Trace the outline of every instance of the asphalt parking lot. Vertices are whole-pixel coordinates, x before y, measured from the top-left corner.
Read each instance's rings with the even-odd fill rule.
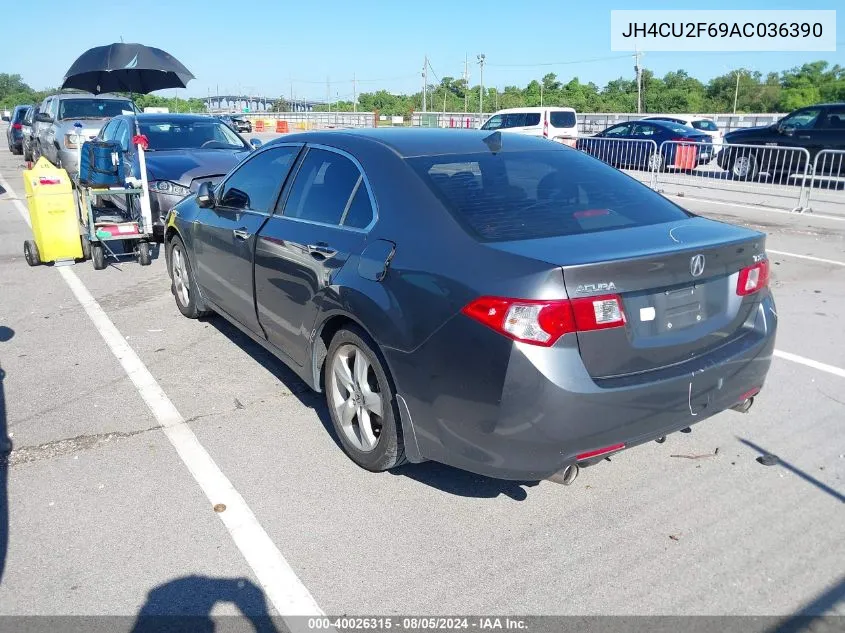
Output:
[[[766,387],[749,413],[724,412],[684,433],[621,454],[582,473],[572,486],[491,480],[428,462],[377,475],[357,468],[337,447],[321,397],[310,393],[284,366],[219,318],[192,322],[178,314],[162,257],[145,269],[131,261],[96,272],[89,262],[64,268],[26,266],[21,245],[32,235],[26,221],[21,158],[4,151],[0,159],[0,279],[0,439],[4,426],[14,448],[0,468],[0,519],[9,525],[0,593],[0,615],[135,615],[139,613],[323,612],[333,614],[791,615],[845,612],[845,193],[841,215],[818,216],[679,199],[691,211],[766,231],[779,318],[778,349]],[[756,461],[764,452],[779,456],[780,463],[769,467]]]

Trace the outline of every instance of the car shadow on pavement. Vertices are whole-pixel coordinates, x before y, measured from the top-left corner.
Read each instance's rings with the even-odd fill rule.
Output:
[[[813,630],[819,631],[838,630],[841,622],[845,617],[845,575],[806,605],[805,605],[793,615],[786,618],[770,629],[767,633],[801,633]],[[814,626],[814,621],[820,620],[832,625],[828,630],[824,625]]]
[[[775,457],[775,464],[783,467],[793,474],[797,476],[835,498],[841,503],[845,503],[845,495],[825,484],[806,472],[779,457]],[[747,446],[760,453],[758,460],[768,457],[774,457],[773,454],[749,440],[739,437],[739,441]]]
[[[500,480],[471,473],[434,462],[426,462],[419,464],[408,464],[389,472],[395,475],[400,475],[456,496],[484,498],[493,498],[504,495],[518,501],[525,500],[528,496],[525,488],[539,485],[539,481],[514,481]],[[223,318],[212,315],[205,320],[233,343],[242,349],[290,390],[304,406],[314,410],[323,426],[339,450],[343,450],[335,432],[323,395],[314,392],[280,360]]]
[[[240,619],[238,631],[252,630],[258,633],[286,633],[286,627],[280,628],[270,616],[266,598],[261,588],[246,578],[218,578],[196,575],[192,575],[176,579],[156,587],[148,593],[146,602],[141,608],[131,629],[132,633],[210,633],[218,629],[215,621]],[[235,606],[241,614],[212,616],[211,612],[217,603],[227,603]]]
[[[0,583],[3,577],[8,546],[9,526],[9,511],[7,487],[9,454],[12,449],[12,444],[7,434],[7,419],[4,386],[5,372],[0,365]],[[14,330],[5,326],[0,326],[0,343],[8,342],[14,335]]]

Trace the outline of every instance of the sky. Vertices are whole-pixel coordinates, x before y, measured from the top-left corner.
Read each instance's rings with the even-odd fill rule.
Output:
[[[475,55],[485,54],[484,86],[524,85],[552,71],[564,82],[574,77],[601,86],[618,77],[634,78],[634,63],[631,55],[610,50],[610,9],[837,9],[837,52],[768,52],[644,52],[642,65],[659,76],[679,68],[704,81],[743,66],[766,74],[820,59],[845,66],[845,9],[840,0],[803,1],[749,0],[694,2],[537,0],[528,3],[500,0],[420,1],[378,2],[370,0],[275,0],[237,3],[230,0],[75,0],[71,1],[40,0],[39,15],[53,15],[48,6],[54,5],[64,18],[39,19],[27,29],[4,28],[0,46],[0,72],[17,73],[35,89],[56,87],[75,59],[90,47],[122,41],[160,47],[175,56],[197,77],[178,95],[203,97],[217,93],[262,95],[317,99],[351,99],[354,89],[359,93],[383,88],[396,92],[418,92],[421,88],[424,57],[429,56],[429,84],[444,76],[461,77],[469,55],[471,84],[478,84],[479,70]],[[74,29],[74,15],[85,28]]]

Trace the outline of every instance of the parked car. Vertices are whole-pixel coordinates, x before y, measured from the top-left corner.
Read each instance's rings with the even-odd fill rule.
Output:
[[[95,95],[80,93],[64,93],[48,96],[42,103],[37,116],[34,134],[33,155],[34,160],[43,155],[53,164],[64,169],[75,179],[78,171],[78,148],[85,141],[95,138],[103,124],[109,119],[120,114],[138,112],[137,108],[131,100],[124,97],[105,94]]]
[[[24,160],[29,161],[33,160],[32,150],[34,127],[34,121],[35,117],[39,111],[39,106],[35,105],[28,110],[22,122],[22,126],[21,130],[22,136],[22,151]]]
[[[593,136],[579,138],[576,145],[577,148],[616,167],[649,169],[662,171],[676,164],[677,148],[684,143],[694,143],[696,148],[695,164],[708,163],[713,157],[713,147],[710,137],[705,133],[674,122],[651,120],[639,120],[616,124]]]
[[[763,172],[785,175],[804,172],[808,156],[811,165],[821,150],[845,150],[845,102],[814,105],[794,111],[772,125],[738,129],[724,135],[724,147],[718,158],[719,165],[730,172],[735,179],[754,180]],[[841,158],[824,161],[828,169],[833,168],[845,175]],[[796,148],[792,150],[777,150],[772,148]],[[759,147],[734,147],[748,145]]]
[[[197,189],[199,182],[217,182],[261,142],[253,138],[253,146],[221,122],[211,117],[187,114],[139,114],[116,116],[105,125],[98,135],[101,140],[117,141],[121,147],[125,163],[124,174],[139,179],[141,175],[137,147],[130,142],[137,130],[148,139],[145,160],[149,184],[154,236],[160,240],[163,233],[163,219],[172,206],[182,198]],[[107,199],[122,210],[126,211],[126,199],[122,196],[114,196]]]
[[[658,116],[646,117],[641,120],[650,121],[665,121],[677,123],[695,129],[708,135],[711,139],[716,154],[720,151],[723,141],[723,134],[716,122],[712,119],[704,117],[689,115],[662,115]]]
[[[660,438],[735,406],[746,410],[765,381],[773,352],[777,322],[763,233],[699,217],[587,154],[534,137],[477,131],[359,129],[298,133],[270,142],[247,158],[216,186],[204,183],[167,215],[165,253],[177,307],[189,319],[216,311],[286,363],[314,390],[324,392],[334,429],[346,453],[361,467],[375,471],[429,459],[486,475],[509,479],[572,479],[577,469],[617,451]]]
[[[18,105],[13,110],[10,117],[10,121],[6,133],[9,151],[15,154],[20,154],[23,152],[22,147],[22,127],[23,121],[26,115],[31,108],[31,105]]]
[[[220,115],[218,118],[231,127],[238,133],[246,132],[247,133],[252,133],[252,126],[250,121],[243,118],[230,115]]]
[[[577,124],[577,114],[574,109],[566,107],[526,107],[500,110],[494,114],[481,126],[481,130],[514,132],[531,136],[542,136],[574,147],[578,135]]]

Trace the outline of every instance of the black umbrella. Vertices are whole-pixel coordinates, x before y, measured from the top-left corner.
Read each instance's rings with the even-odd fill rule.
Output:
[[[128,92],[138,94],[145,94],[158,90],[169,88],[185,88],[187,83],[195,77],[180,62],[168,53],[160,49],[137,44],[114,43],[106,46],[92,48],[81,55],[68,70],[63,81],[62,88],[74,88],[97,94],[109,92]]]

